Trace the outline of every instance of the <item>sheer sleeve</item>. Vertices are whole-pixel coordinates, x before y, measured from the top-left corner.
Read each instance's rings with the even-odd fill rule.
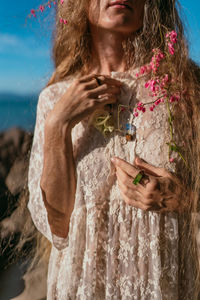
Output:
[[[31,151],[29,166],[28,179],[29,197],[28,208],[31,214],[32,219],[36,227],[58,250],[64,249],[68,244],[68,238],[62,238],[55,235],[51,232],[50,227],[48,221],[47,211],[43,201],[41,188],[40,187],[40,181],[42,173],[43,163],[43,156],[44,134],[44,125],[47,114],[52,109],[55,102],[61,95],[56,91],[60,90],[54,86],[46,88],[42,91],[39,97],[37,108],[36,124],[34,134],[33,143]]]

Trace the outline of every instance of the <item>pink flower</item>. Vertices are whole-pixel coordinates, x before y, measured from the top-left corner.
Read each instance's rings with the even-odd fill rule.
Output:
[[[172,43],[176,43],[177,41],[177,33],[174,31],[173,30],[170,34],[170,39]]]
[[[175,94],[174,96],[176,101],[178,102],[180,99],[180,94]]]
[[[166,36],[167,40],[168,40],[172,41],[170,42],[174,44],[177,42],[177,34],[174,30],[172,31],[167,33]]]
[[[155,105],[157,106],[161,103],[161,99],[159,99],[155,101]]]
[[[144,106],[142,109],[143,114],[146,110],[146,108]]]
[[[176,102],[174,101],[176,100],[174,96],[171,96],[169,100],[170,103]]]
[[[60,0],[60,3],[63,4],[64,2],[64,0]]]
[[[139,102],[135,105],[138,107],[134,108],[135,113],[137,110],[140,111],[145,112],[147,110],[144,108],[144,104],[141,102]]]
[[[171,164],[172,163],[174,162],[174,158],[170,158],[169,160]]]
[[[155,105],[153,105],[150,107],[150,111],[153,111],[155,107]]]
[[[146,66],[142,66],[140,69],[140,74],[142,74],[146,73],[147,69],[147,67]]]
[[[174,51],[175,53],[174,49],[173,44],[169,42],[168,45],[168,49],[171,55],[174,55]]]
[[[139,114],[137,113],[139,112],[135,112],[134,115],[136,117],[138,117]]]
[[[31,9],[31,14],[35,17],[36,17],[35,10],[33,9]]]
[[[162,77],[161,84],[160,85],[162,90],[164,90],[164,89],[167,85],[169,81],[169,76],[170,75],[166,74]]]
[[[172,31],[167,33],[166,36],[166,41],[168,45],[168,49],[171,55],[174,55],[174,44],[177,43],[177,34],[174,30]]]
[[[65,19],[63,20],[64,24],[67,24],[69,22]]]
[[[64,20],[62,19],[64,18],[60,18],[60,23],[63,23]]]
[[[43,12],[45,8],[43,5],[39,5],[41,6],[39,8],[41,12]]]

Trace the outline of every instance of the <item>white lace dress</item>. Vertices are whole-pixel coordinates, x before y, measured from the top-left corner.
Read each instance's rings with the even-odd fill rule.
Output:
[[[29,187],[30,197],[28,205],[35,226],[52,244],[48,273],[48,283],[47,300],[73,300],[77,299],[86,300],[111,300],[128,300],[132,299],[141,300],[179,299],[180,288],[179,283],[179,230],[178,217],[176,213],[161,214],[154,212],[146,212],[126,204],[121,196],[113,166],[109,158],[116,156],[133,163],[135,154],[157,167],[164,167],[170,170],[174,170],[175,165],[168,163],[166,140],[168,136],[167,114],[164,104],[160,104],[159,108],[151,112],[147,108],[147,112],[134,119],[136,128],[136,139],[126,143],[123,137],[116,133],[105,139],[94,127],[88,125],[87,119],[73,127],[72,134],[77,174],[77,184],[74,211],[71,216],[69,234],[66,240],[52,235],[47,219],[47,213],[42,198],[40,187],[40,180],[43,164],[44,122],[48,113],[66,90],[70,83],[66,82],[59,82],[43,90],[40,95],[37,110],[37,117],[29,169]],[[125,83],[119,101],[120,103],[133,105],[139,100],[147,103],[152,100],[140,81],[139,85],[134,74],[115,73],[111,75]],[[127,116],[125,112],[121,117],[122,124],[127,122]]]

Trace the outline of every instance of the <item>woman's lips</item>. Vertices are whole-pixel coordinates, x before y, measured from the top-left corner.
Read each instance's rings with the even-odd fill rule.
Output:
[[[127,9],[132,10],[132,9],[126,2],[120,1],[114,1],[116,2],[111,2],[109,5],[109,7],[117,8],[122,9]]]

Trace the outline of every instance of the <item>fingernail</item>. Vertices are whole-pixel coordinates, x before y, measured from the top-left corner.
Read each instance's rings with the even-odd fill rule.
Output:
[[[136,158],[136,162],[141,163],[144,161],[137,156]]]

